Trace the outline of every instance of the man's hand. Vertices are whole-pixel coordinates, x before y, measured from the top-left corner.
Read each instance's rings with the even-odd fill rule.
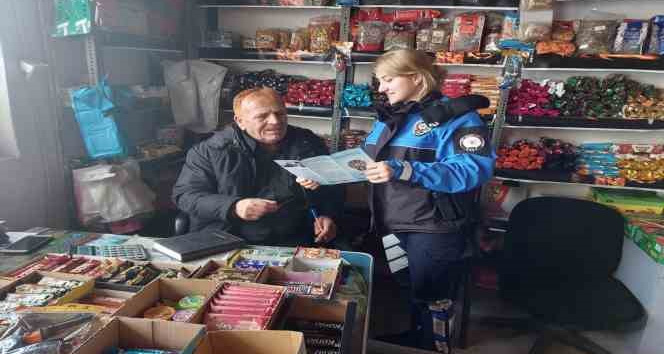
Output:
[[[336,225],[332,219],[328,217],[322,216],[316,219],[314,223],[315,241],[317,243],[327,243],[336,238],[336,232],[337,230]]]
[[[245,199],[241,199],[235,203],[235,213],[240,219],[248,221],[255,221],[261,218],[265,215],[277,211],[279,208],[278,202],[272,200],[256,198],[249,198]]]
[[[298,177],[296,180],[296,182],[306,189],[311,190],[316,190],[320,185],[318,182],[311,180]]]
[[[367,169],[364,171],[370,183],[381,183],[388,182],[392,177],[394,173],[393,169],[389,166],[387,162],[381,161],[382,162],[367,163]]]

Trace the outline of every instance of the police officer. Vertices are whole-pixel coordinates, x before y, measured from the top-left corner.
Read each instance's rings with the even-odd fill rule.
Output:
[[[366,175],[371,184],[369,202],[372,212],[374,229],[381,235],[393,234],[407,258],[407,269],[397,273],[406,273],[401,282],[409,285],[413,323],[408,335],[391,336],[388,341],[433,350],[432,321],[428,305],[432,301],[450,298],[451,266],[462,257],[465,245],[464,227],[472,215],[475,191],[492,176],[495,156],[489,142],[487,128],[473,108],[489,105],[484,96],[451,100],[438,93],[438,81],[431,58],[424,52],[412,50],[397,50],[386,53],[376,61],[375,74],[380,83],[379,91],[387,96],[390,105],[378,109],[378,120],[366,140],[364,149],[376,162],[367,166]],[[300,184],[308,188],[316,188],[316,182],[300,180]]]

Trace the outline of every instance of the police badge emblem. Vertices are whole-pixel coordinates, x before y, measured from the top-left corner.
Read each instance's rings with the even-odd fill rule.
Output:
[[[421,136],[426,134],[439,125],[439,123],[437,122],[431,123],[427,123],[421,120],[415,124],[414,130],[413,132],[415,136]]]

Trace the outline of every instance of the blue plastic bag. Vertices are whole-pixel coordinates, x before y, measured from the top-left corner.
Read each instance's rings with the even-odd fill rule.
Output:
[[[123,157],[127,155],[127,147],[118,128],[117,124],[113,116],[113,110],[115,106],[111,99],[112,97],[112,91],[106,80],[102,80],[96,87],[85,87],[71,92],[72,105],[89,158],[96,159],[119,157]]]

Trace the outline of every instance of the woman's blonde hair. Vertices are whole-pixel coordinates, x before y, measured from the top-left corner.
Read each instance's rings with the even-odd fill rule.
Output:
[[[417,96],[418,100],[437,89],[439,76],[437,71],[433,64],[433,58],[423,51],[401,49],[388,52],[379,57],[376,61],[374,69],[374,74],[379,78],[383,76],[398,76],[419,75],[421,78],[421,89]]]

